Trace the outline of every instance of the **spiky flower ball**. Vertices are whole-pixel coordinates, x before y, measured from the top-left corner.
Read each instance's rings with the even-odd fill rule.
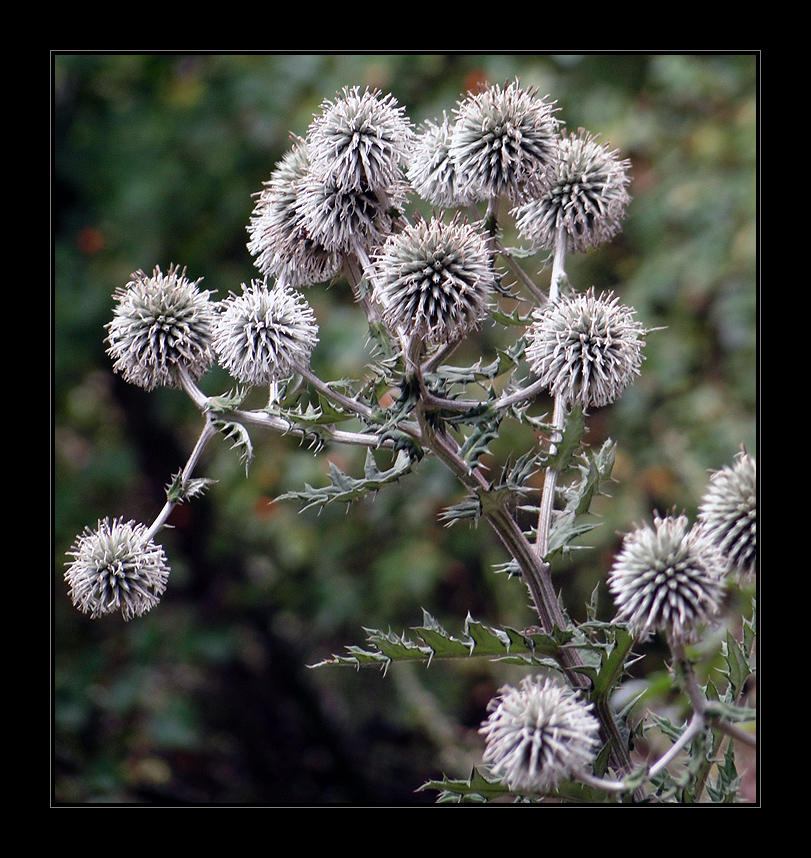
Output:
[[[593,763],[599,741],[598,736],[599,722],[591,712],[592,704],[585,703],[572,691],[548,678],[538,677],[524,677],[518,689],[507,685],[501,688],[499,697],[491,700],[488,709],[491,713],[479,730],[486,740],[484,762],[490,765],[492,773],[518,793],[545,793],[557,788],[562,781],[575,777]]]
[[[286,378],[295,372],[297,366],[307,367],[314,347],[317,342],[318,327],[313,310],[300,293],[285,284],[278,283],[271,288],[265,280],[255,280],[238,295],[233,294],[220,303],[219,312],[214,324],[214,345],[220,365],[239,381],[251,385],[263,385]]]
[[[554,179],[558,156],[558,126],[553,105],[538,97],[534,90],[523,90],[517,80],[503,89],[499,86],[488,86],[477,95],[469,94],[456,109],[456,119],[450,150],[457,175],[464,178],[464,193],[480,200],[506,195],[515,205],[546,193]]]
[[[685,515],[654,518],[653,527],[647,524],[626,535],[609,577],[609,587],[618,611],[617,620],[627,623],[632,633],[639,639],[644,639],[656,630],[664,631],[671,641],[686,642],[694,639],[700,627],[713,619],[720,612],[725,592],[724,578],[725,562],[717,549],[704,538],[700,528],[690,529]]]
[[[250,237],[247,250],[254,256],[257,268],[265,275],[273,275],[295,287],[307,286],[331,280],[341,269],[341,261],[336,255],[310,236],[299,206],[299,190],[308,173],[309,167],[308,144],[303,140],[298,140],[277,165],[257,200],[248,229]]]
[[[513,210],[518,232],[536,248],[554,249],[558,231],[564,229],[568,249],[575,252],[583,252],[610,240],[620,231],[626,208],[631,199],[626,190],[630,180],[627,172],[631,161],[618,159],[618,150],[611,151],[608,146],[600,146],[594,137],[580,128],[577,134],[571,134],[560,141],[557,172],[549,191],[541,197]]]
[[[440,123],[435,123],[429,120],[422,125],[416,138],[407,174],[412,187],[421,197],[440,209],[448,209],[467,205],[470,201],[461,191],[463,180],[457,173],[454,162],[450,155],[453,127],[445,113]]]
[[[69,555],[73,557],[65,576],[72,602],[78,609],[94,618],[120,610],[125,620],[144,614],[158,603],[166,587],[170,571],[162,547],[147,537],[147,528],[142,524],[105,519],[99,522],[96,530],[87,529],[78,537]]]
[[[344,191],[374,192],[390,188],[401,181],[403,171],[407,165],[413,131],[409,120],[392,95],[353,87],[343,89],[334,101],[326,100],[321,104],[321,112],[315,117],[308,131],[312,170],[321,182]]]
[[[646,331],[634,317],[634,311],[619,303],[619,299],[610,293],[596,297],[593,289],[568,297],[561,297],[535,312],[533,323],[527,332],[526,356],[532,368],[553,396],[560,397],[567,406],[576,403],[586,410],[591,407],[601,407],[614,401],[640,372]]]
[[[457,217],[448,224],[437,218],[426,221],[420,218],[401,232],[390,236],[378,253],[374,261],[376,274],[376,296],[383,307],[384,318],[392,330],[399,330],[430,343],[448,343],[457,340],[479,325],[486,313],[486,304],[495,282],[486,244],[480,233]]]
[[[742,450],[731,467],[726,466],[713,473],[699,509],[699,520],[707,538],[718,547],[728,562],[730,570],[740,577],[750,577],[756,573],[757,553],[757,478],[756,461]]]
[[[158,266],[150,277],[140,270],[132,275],[129,284],[115,293],[116,305],[113,319],[108,325],[108,353],[113,360],[113,368],[127,381],[148,390],[161,386],[179,387],[181,371],[195,381],[209,369],[214,359],[211,342],[214,311],[209,299],[209,292],[198,289],[199,280],[191,282],[177,266],[171,266],[165,275]]]
[[[307,234],[328,252],[337,255],[350,254],[358,247],[368,250],[384,241],[393,231],[398,216],[398,212],[404,201],[405,187],[403,182],[389,188],[387,194],[359,189],[344,190],[332,179],[322,180],[316,173],[310,172],[301,183],[296,206]]]

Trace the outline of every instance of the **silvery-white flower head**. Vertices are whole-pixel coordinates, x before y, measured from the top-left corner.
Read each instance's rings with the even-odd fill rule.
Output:
[[[416,137],[407,175],[412,187],[424,199],[441,209],[447,209],[468,205],[472,200],[466,198],[461,189],[461,179],[457,174],[454,162],[450,155],[450,145],[453,131],[453,127],[445,113],[440,123],[435,123],[429,120],[424,123]]]
[[[147,537],[147,528],[142,524],[105,519],[99,522],[96,530],[87,529],[77,538],[69,555],[73,557],[65,574],[71,600],[76,607],[93,618],[119,610],[125,620],[144,614],[158,603],[166,587],[170,571],[162,547]]]
[[[435,217],[428,221],[418,218],[401,232],[391,235],[378,251],[374,260],[376,288],[375,294],[382,306],[384,319],[393,331],[399,330],[430,343],[448,343],[457,340],[479,325],[486,313],[486,304],[495,282],[485,239],[474,227],[460,220],[457,215],[449,224]]]
[[[574,692],[549,678],[525,677],[517,689],[508,685],[501,688],[499,697],[491,700],[488,709],[491,713],[479,730],[486,740],[484,762],[490,765],[492,773],[516,792],[545,793],[555,789],[562,781],[570,779],[585,771],[593,762],[599,742],[599,722],[591,712],[592,704],[583,702]]]
[[[548,192],[542,196],[514,209],[513,213],[519,233],[537,248],[554,249],[558,232],[562,227],[566,236],[568,249],[575,252],[584,252],[613,238],[620,230],[627,206],[631,199],[626,189],[630,179],[627,173],[631,161],[618,159],[618,150],[610,151],[608,146],[600,146],[594,137],[580,128],[577,134],[571,134],[560,141],[559,150],[560,154],[556,175]]]
[[[180,372],[184,370],[194,382],[209,369],[214,359],[211,342],[214,311],[209,299],[209,292],[198,289],[199,280],[191,282],[177,266],[171,266],[165,275],[158,266],[150,277],[140,270],[132,275],[129,284],[115,293],[116,305],[113,319],[108,325],[108,353],[114,362],[113,367],[127,381],[149,390],[159,386],[180,387]]]
[[[699,508],[699,521],[707,538],[718,547],[728,562],[730,570],[740,577],[750,577],[756,573],[757,553],[757,476],[755,459],[742,450],[731,467],[727,466],[713,473]]]
[[[308,136],[312,171],[324,184],[345,191],[375,192],[389,189],[402,181],[402,174],[407,164],[413,133],[410,121],[391,94],[383,96],[379,91],[354,87],[343,89],[333,101],[325,100],[310,126]]]
[[[656,630],[664,631],[671,641],[686,642],[695,638],[700,626],[711,621],[721,609],[725,593],[724,575],[725,563],[719,551],[704,536],[699,527],[690,529],[685,515],[654,518],[653,526],[643,525],[625,536],[621,550],[615,559],[609,578],[609,587],[618,610],[617,620],[627,623],[631,632],[639,639],[644,639]]]
[[[283,379],[296,372],[297,367],[307,367],[314,347],[317,342],[318,326],[312,309],[301,294],[287,285],[279,283],[270,288],[266,280],[255,280],[238,295],[233,294],[220,303],[214,326],[214,346],[220,365],[239,381],[251,385],[263,385]]]
[[[340,270],[341,262],[338,256],[310,237],[298,204],[299,189],[309,170],[308,146],[305,140],[298,140],[277,165],[257,200],[248,229],[250,237],[247,250],[254,256],[257,268],[265,275],[273,275],[295,287],[302,287],[331,280]]]
[[[368,250],[382,242],[392,233],[405,197],[405,185],[404,180],[388,188],[386,194],[360,189],[341,189],[333,179],[324,180],[310,170],[300,185],[296,206],[307,234],[330,253],[338,255],[351,254],[357,246]]]
[[[533,322],[527,332],[526,356],[533,370],[553,396],[561,397],[566,405],[577,404],[587,411],[589,407],[601,407],[614,401],[640,372],[645,331],[639,322],[634,319],[634,311],[623,305],[610,293],[596,297],[593,288],[586,292],[556,299],[534,313]]]
[[[457,175],[465,179],[464,193],[481,200],[505,195],[516,205],[542,195],[549,189],[555,174],[558,156],[558,126],[553,105],[536,95],[534,90],[523,90],[517,80],[503,89],[499,86],[488,86],[477,95],[469,94],[455,111],[456,119],[450,149]]]

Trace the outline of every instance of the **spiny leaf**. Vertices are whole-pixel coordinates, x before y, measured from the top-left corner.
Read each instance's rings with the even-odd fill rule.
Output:
[[[241,461],[245,464],[246,475],[253,457],[253,449],[251,440],[248,432],[243,425],[237,422],[216,420],[214,426],[227,437],[234,440],[231,449],[237,449]]]

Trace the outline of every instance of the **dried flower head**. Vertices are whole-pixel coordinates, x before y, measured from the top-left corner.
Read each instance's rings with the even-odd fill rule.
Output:
[[[450,150],[457,174],[465,179],[465,192],[480,200],[506,195],[515,205],[546,193],[555,174],[558,155],[558,126],[553,105],[536,96],[534,90],[523,90],[517,80],[505,87],[489,86],[476,95],[470,94],[459,104]]]
[[[251,385],[262,385],[286,378],[295,372],[297,366],[308,366],[312,351],[317,341],[318,326],[313,311],[301,294],[285,284],[279,283],[270,288],[266,280],[255,280],[238,295],[232,294],[221,303],[214,325],[214,346],[220,365],[239,381]]]
[[[345,191],[375,192],[388,189],[398,183],[407,164],[413,132],[410,122],[392,95],[353,87],[343,89],[334,101],[326,100],[322,103],[320,114],[315,117],[308,131],[312,170],[323,183]]]
[[[209,301],[209,292],[197,289],[200,280],[192,282],[174,265],[165,275],[157,266],[150,278],[140,270],[132,275],[126,287],[116,291],[114,297],[117,301],[113,319],[108,325],[108,353],[114,362],[113,368],[129,382],[149,390],[159,386],[180,387],[180,372],[184,371],[195,381],[209,369],[214,359],[211,343],[211,328],[215,311]]]
[[[592,704],[584,703],[574,692],[548,678],[538,677],[524,677],[518,689],[506,685],[500,689],[500,697],[490,701],[488,709],[491,713],[478,731],[487,739],[483,760],[491,766],[493,774],[517,792],[545,793],[555,789],[562,781],[575,777],[593,763],[598,745],[599,722],[591,712]]]
[[[442,122],[438,124],[428,120],[422,125],[416,138],[407,174],[412,187],[424,199],[441,209],[459,207],[467,205],[472,201],[463,194],[461,187],[462,183],[457,173],[454,162],[450,155],[450,149],[453,127],[444,112]]]
[[[376,296],[383,307],[384,318],[391,328],[433,343],[446,343],[454,341],[478,326],[486,313],[486,304],[495,281],[485,241],[475,228],[456,217],[450,224],[434,217],[428,222],[420,218],[401,232],[390,236],[375,257]]]
[[[535,312],[533,323],[527,333],[526,357],[535,372],[553,396],[560,396],[566,405],[577,403],[585,410],[606,405],[614,401],[640,372],[645,331],[633,317],[634,311],[624,306],[610,293],[595,298],[593,287],[586,292],[569,297],[561,297]]]
[[[645,525],[626,535],[609,577],[609,588],[614,597],[618,620],[627,622],[632,633],[642,640],[655,630],[663,630],[672,641],[686,642],[694,638],[700,625],[711,621],[720,611],[724,595],[724,561],[717,549],[704,538],[700,528],[689,529],[686,516],[655,517],[653,527]]]
[[[162,547],[147,537],[147,528],[141,524],[105,519],[100,521],[95,532],[88,527],[77,539],[68,555],[74,558],[65,574],[73,604],[93,618],[120,610],[125,620],[144,614],[158,603],[166,587],[170,571]]]
[[[731,467],[726,466],[713,473],[699,509],[699,519],[706,538],[716,545],[727,560],[730,569],[740,577],[750,577],[756,573],[757,551],[757,484],[756,461],[742,450]]]
[[[295,287],[302,287],[331,280],[340,270],[341,262],[338,256],[310,237],[298,204],[299,189],[309,170],[308,148],[305,140],[298,140],[277,165],[257,200],[248,229],[250,239],[247,248],[254,257],[257,268],[265,275],[273,275]]]
[[[609,151],[608,146],[599,146],[595,138],[580,128],[578,133],[562,138],[559,148],[560,155],[556,177],[549,191],[543,196],[513,210],[518,232],[536,248],[554,249],[558,230],[564,229],[569,250],[576,252],[584,252],[613,238],[620,230],[630,198],[626,189],[630,179],[627,173],[631,161],[618,159],[618,150]]]

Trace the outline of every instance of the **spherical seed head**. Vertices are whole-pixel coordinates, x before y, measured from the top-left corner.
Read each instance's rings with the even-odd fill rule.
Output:
[[[558,155],[558,123],[555,118],[553,105],[537,97],[533,90],[523,90],[516,80],[504,89],[498,86],[489,86],[477,95],[469,94],[458,108],[450,150],[457,174],[465,179],[464,192],[480,200],[506,195],[515,205],[543,195],[554,178]]]
[[[150,278],[140,270],[132,275],[127,287],[117,290],[114,297],[117,301],[113,319],[108,325],[108,353],[114,362],[113,368],[129,382],[149,390],[159,386],[180,387],[180,375],[183,370],[195,381],[210,368],[214,358],[211,343],[211,331],[214,313],[208,292],[197,289],[200,280],[192,282],[174,265],[165,275],[158,266]]]
[[[689,529],[686,516],[656,517],[652,526],[645,525],[626,535],[609,577],[609,587],[618,610],[617,620],[628,623],[629,629],[638,639],[644,639],[656,630],[663,630],[671,641],[687,642],[695,638],[700,626],[711,621],[720,611],[724,596],[724,561],[717,549],[704,538],[700,528]]]
[[[578,133],[562,138],[559,147],[559,158],[556,175],[548,192],[543,196],[513,210],[518,232],[536,248],[554,249],[557,233],[561,228],[565,231],[568,249],[574,252],[583,252],[610,240],[620,231],[626,208],[631,199],[626,189],[630,179],[627,173],[631,161],[618,159],[618,150],[610,151],[608,146],[600,146],[592,136],[580,128]]]
[[[727,560],[729,567],[739,578],[750,577],[756,574],[757,554],[757,484],[756,461],[743,450],[736,458],[734,464],[713,473],[699,509],[699,519],[706,538],[716,545]]]
[[[634,311],[620,304],[618,298],[609,293],[596,297],[592,288],[585,293],[557,299],[535,313],[533,323],[528,330],[526,356],[533,370],[553,396],[560,397],[567,406],[576,403],[586,410],[591,407],[601,407],[614,401],[640,372],[645,331],[634,318]]]
[[[308,131],[312,169],[321,181],[344,191],[375,191],[389,188],[401,180],[403,171],[406,167],[413,134],[411,123],[392,95],[353,87],[343,89],[334,101],[326,100],[321,104],[321,113],[315,117]]]
[[[250,240],[247,246],[249,251],[255,258],[256,267],[265,275],[274,275],[295,287],[302,287],[330,280],[340,271],[341,263],[338,257],[309,236],[298,203],[299,189],[309,170],[309,160],[307,142],[299,139],[277,165],[257,200],[248,229]]]
[[[489,703],[490,714],[479,730],[486,740],[484,761],[490,765],[493,774],[516,792],[544,793],[553,790],[562,782],[584,771],[593,762],[599,742],[598,735],[599,723],[591,711],[593,705],[585,703],[573,692],[548,678],[525,676],[518,689],[507,685],[500,689],[500,696]]]
[[[166,587],[170,570],[167,564],[163,548],[147,538],[147,528],[141,524],[105,519],[99,522],[96,530],[87,529],[79,536],[68,554],[74,558],[65,574],[73,604],[83,612],[94,618],[119,610],[126,621],[143,614],[158,603]]]
[[[486,314],[486,305],[494,284],[494,276],[484,238],[474,228],[457,217],[449,224],[436,217],[427,222],[420,218],[401,232],[390,236],[375,257],[376,296],[383,307],[384,319],[393,330],[402,329],[408,335],[421,338],[431,343],[448,343],[457,340],[479,325]]]
[[[407,174],[412,187],[424,199],[441,209],[465,206],[472,202],[462,191],[462,182],[456,171],[454,162],[450,155],[450,149],[453,127],[445,113],[440,124],[428,120],[422,125],[416,138]]]
[[[221,302],[214,326],[214,347],[221,366],[240,382],[251,385],[264,385],[287,377],[295,372],[297,367],[309,366],[310,355],[317,341],[318,326],[313,311],[301,294],[285,284],[278,283],[270,288],[266,280],[255,280],[238,295],[233,294]]]

